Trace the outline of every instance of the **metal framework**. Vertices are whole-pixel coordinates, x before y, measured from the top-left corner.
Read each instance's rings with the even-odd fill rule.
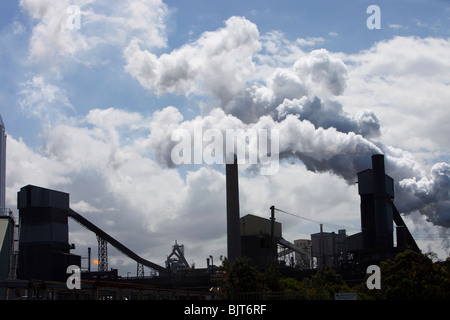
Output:
[[[145,274],[144,276],[144,265],[138,262],[137,265],[137,277],[140,278],[144,278]]]
[[[110,244],[117,249],[135,261],[143,265],[148,268],[155,270],[160,274],[169,272],[167,269],[152,262],[142,258],[118,241],[96,226],[89,221],[73,210],[69,208],[69,216],[76,221],[89,230],[93,232],[99,237],[106,240]],[[100,260],[100,254],[99,257]]]
[[[176,240],[175,239],[175,243],[172,248],[172,253],[167,257],[166,264],[167,268],[169,268],[173,271],[188,269],[190,268],[189,264],[185,258],[184,253],[184,245],[178,245]]]
[[[107,245],[107,241],[98,236],[97,235],[98,245],[98,270],[99,272],[108,271],[108,260]]]

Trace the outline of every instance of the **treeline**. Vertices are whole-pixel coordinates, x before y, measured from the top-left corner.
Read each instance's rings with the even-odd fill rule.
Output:
[[[350,287],[331,266],[325,266],[310,277],[300,280],[290,277],[283,277],[277,265],[272,265],[262,273],[252,266],[249,259],[241,258],[231,263],[225,259],[221,268],[225,275],[219,291],[219,298],[226,299],[230,298],[243,297],[252,293],[260,293],[259,297],[272,294],[272,298],[276,293],[280,297],[292,297],[308,299],[321,299],[330,300],[334,299],[336,293],[345,293],[353,292],[357,293],[358,300],[383,300],[406,299],[435,300],[450,300],[450,257],[444,262],[433,262],[429,255],[422,254],[407,250],[397,255],[394,259],[380,262],[381,278],[381,289],[368,290],[365,279],[359,284]]]

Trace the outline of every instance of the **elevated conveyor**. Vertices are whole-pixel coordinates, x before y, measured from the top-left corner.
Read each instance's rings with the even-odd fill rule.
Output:
[[[133,260],[149,268],[151,268],[157,271],[161,274],[165,274],[169,272],[167,269],[154,263],[142,258],[118,241],[99,228],[82,216],[73,210],[69,208],[68,216],[76,221],[89,230],[95,233],[99,237],[105,240],[117,249]]]
[[[278,253],[278,257],[280,257],[284,256],[293,252],[296,252],[303,255],[307,255],[309,253],[307,249],[303,248],[296,247],[295,245],[288,241],[283,238],[281,238],[277,240],[278,244],[279,244],[285,248],[286,249]]]

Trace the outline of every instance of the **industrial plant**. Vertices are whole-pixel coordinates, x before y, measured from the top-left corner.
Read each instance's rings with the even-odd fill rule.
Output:
[[[216,290],[223,278],[223,272],[208,257],[207,268],[197,268],[188,264],[183,245],[175,242],[164,266],[142,258],[127,245],[114,238],[70,207],[70,194],[33,185],[23,186],[17,193],[18,217],[14,217],[11,211],[5,208],[6,140],[5,127],[0,117],[1,132],[0,147],[0,203],[1,207],[0,222],[0,299],[36,298],[46,299],[214,299],[218,296]],[[255,267],[263,270],[273,263],[278,264],[282,270],[301,277],[305,272],[310,273],[326,265],[331,265],[348,277],[363,278],[367,265],[378,264],[381,260],[394,258],[396,254],[407,249],[421,252],[394,204],[394,180],[385,173],[384,155],[372,155],[372,167],[358,173],[358,191],[360,198],[361,232],[349,236],[344,229],[325,233],[320,225],[320,232],[311,235],[310,239],[297,239],[290,241],[283,237],[282,224],[276,221],[276,213],[283,211],[268,203],[268,214],[266,218],[250,214],[240,217],[239,200],[239,177],[237,161],[226,165],[226,200],[227,244],[227,258],[230,262],[240,258],[248,258]],[[70,274],[67,270],[71,266],[81,266],[82,257],[70,252],[77,245],[69,243],[69,218],[96,235],[98,255],[95,269],[91,264],[91,250],[88,251],[88,270],[81,270],[80,289],[70,289],[68,283]],[[136,276],[124,278],[118,275],[118,270],[108,267],[108,246],[112,246],[136,262]],[[394,242],[394,222],[396,238]]]

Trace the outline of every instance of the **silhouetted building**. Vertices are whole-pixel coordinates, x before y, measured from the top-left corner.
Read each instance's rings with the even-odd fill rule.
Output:
[[[242,256],[251,259],[252,263],[262,269],[266,268],[270,263],[275,261],[277,257],[273,256],[276,252],[271,240],[271,226],[272,220],[249,214],[240,219],[240,230],[242,249]],[[274,222],[274,243],[276,244],[282,237],[282,227],[280,222]]]
[[[299,250],[295,252],[295,266],[300,269],[311,269],[312,267],[312,260],[313,262],[312,253],[312,244],[311,240],[307,239],[296,239],[298,240],[294,240],[294,246]]]
[[[15,223],[12,216],[0,216],[0,280],[9,279],[15,279],[15,267],[14,244],[14,227]]]
[[[358,191],[361,198],[361,225],[363,246],[365,249],[374,248],[381,250],[389,250],[393,248],[393,210],[394,188],[394,182],[392,178],[385,174],[384,159],[384,155],[372,155],[372,169],[368,169],[358,173]]]
[[[69,194],[39,187],[29,185],[22,188],[18,194],[18,202],[19,216],[21,225],[19,243],[19,256],[18,279],[29,279],[63,281],[67,279],[68,275],[66,273],[67,267],[71,265],[81,265],[81,257],[70,253],[71,246],[68,242],[68,228]]]
[[[338,233],[332,232],[323,232],[322,229],[320,233],[311,234],[312,252],[312,256],[316,261],[316,267],[320,268],[324,265],[338,265],[340,257],[345,253],[346,230],[338,230]]]

